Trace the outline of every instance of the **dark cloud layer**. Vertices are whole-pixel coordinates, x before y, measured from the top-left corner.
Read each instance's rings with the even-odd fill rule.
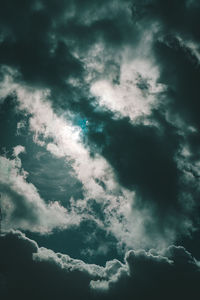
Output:
[[[199,122],[198,113],[200,109],[198,100],[199,90],[198,84],[200,75],[199,70],[199,57],[196,55],[195,48],[198,53],[200,38],[198,27],[199,28],[200,23],[199,19],[200,11],[200,6],[198,1],[168,1],[166,2],[149,0],[151,1],[135,1],[133,5],[133,16],[145,26],[158,22],[160,29],[155,36],[154,43],[154,50],[156,61],[160,68],[161,73],[159,81],[167,85],[166,101],[170,101],[171,107],[170,104],[167,108],[172,110],[171,113],[175,115],[184,119],[188,125],[193,125],[199,127]]]
[[[198,1],[194,1],[184,0],[183,1],[175,0],[176,1],[171,0],[164,2],[161,0],[151,0],[139,1],[135,0],[137,1],[133,1],[133,15],[137,20],[147,22],[147,23],[151,22],[155,22],[159,21],[159,23],[163,26],[162,28],[165,32],[174,34],[178,33],[182,34],[186,37],[190,38],[194,38],[199,41],[200,36],[198,28],[199,26],[199,12],[200,6]]]
[[[120,263],[116,261],[112,261],[104,269],[105,272],[103,276],[102,269],[94,265],[85,265],[83,262],[70,259],[63,256],[38,247],[36,243],[28,239],[20,233],[13,232],[5,235],[0,238],[1,246],[0,251],[1,279],[1,294],[5,300],[14,298],[19,299],[80,299],[141,299],[165,299],[174,298],[189,299],[187,298],[197,299],[198,295],[198,283],[200,278],[199,267],[193,256],[182,247],[171,246],[158,255],[151,250],[151,253],[147,253],[143,250],[139,251],[130,251],[126,256],[126,263],[127,269],[121,270],[113,281],[111,276],[118,270]],[[102,288],[101,282],[107,281],[108,285],[106,289]],[[63,266],[58,262],[63,261]]]
[[[21,73],[24,80],[32,84],[36,84],[37,86],[52,87],[59,85],[62,86],[63,82],[69,75],[73,74],[77,76],[81,71],[81,65],[72,55],[65,44],[60,40],[54,44],[53,39],[53,34],[55,34],[53,27],[54,19],[58,16],[62,17],[62,13],[64,8],[62,4],[65,4],[65,1],[56,6],[51,0],[48,4],[48,9],[37,10],[33,9],[37,2],[21,1],[18,3],[14,3],[11,1],[3,1],[1,5],[1,21],[3,40],[0,47],[0,62],[9,66],[16,67]]]
[[[160,206],[170,205],[176,197],[178,188],[177,183],[179,173],[175,164],[173,157],[177,150],[179,142],[179,138],[173,129],[168,127],[165,132],[153,126],[138,125],[132,126],[128,119],[117,121],[108,119],[110,120],[105,120],[103,131],[91,133],[91,137],[96,143],[100,149],[102,149],[101,153],[109,160],[116,170],[120,181],[123,185],[129,188],[137,188],[144,196],[144,200],[147,199],[160,203]]]
[[[22,136],[16,136],[17,127],[17,123],[25,119],[23,115],[21,114],[16,114],[16,103],[15,99],[12,98],[14,97],[9,97],[4,103],[0,104],[0,127],[4,129],[0,131],[0,149],[2,155],[5,151],[8,151],[10,156],[12,155],[12,149],[17,145],[15,144],[20,144],[24,142],[24,141]]]
[[[2,277],[1,284],[1,292],[4,299],[11,299],[14,297],[17,299],[36,299],[56,299],[54,298],[62,299],[69,297],[72,299],[80,298],[82,294],[88,297],[89,292],[87,287],[89,279],[87,275],[76,270],[69,275],[69,271],[63,269],[57,266],[55,262],[33,262],[32,258],[32,254],[37,252],[37,245],[33,242],[29,241],[22,237],[18,237],[12,234],[1,239],[1,273]],[[79,286],[77,290],[77,279]]]

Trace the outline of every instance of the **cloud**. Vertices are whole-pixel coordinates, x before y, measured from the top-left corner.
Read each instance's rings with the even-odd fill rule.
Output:
[[[200,40],[198,32],[199,20],[198,16],[200,8],[198,1],[172,1],[165,3],[159,0],[151,0],[149,1],[134,1],[133,6],[133,17],[144,28],[156,23],[158,29],[152,40],[152,50],[151,54],[155,59],[160,73],[158,82],[165,85],[166,88],[163,99],[166,103],[165,107],[169,120],[181,128],[184,126],[185,122],[189,125],[199,129],[199,120],[198,116],[199,106],[198,98],[199,90],[198,86],[199,78],[199,44]]]
[[[73,216],[93,221],[100,227],[112,234],[117,240],[117,247],[129,249],[143,245],[150,247],[154,245],[160,247],[170,243],[182,235],[192,232],[198,219],[195,213],[198,203],[199,182],[198,178],[199,156],[199,104],[198,100],[199,68],[198,52],[199,34],[197,29],[199,24],[199,4],[195,1],[169,1],[165,3],[159,0],[139,1],[121,1],[117,0],[103,1],[60,1],[56,4],[52,1],[41,0],[11,5],[10,1],[4,1],[0,14],[2,31],[0,39],[1,87],[1,104],[14,98],[18,106],[17,111],[26,116],[30,132],[34,135],[34,142],[59,159],[67,161],[72,170],[72,176],[77,177],[83,188],[81,199],[71,199],[67,202]],[[50,209],[36,190],[25,178],[25,170],[17,176],[19,183],[24,186],[25,198],[29,199],[26,193],[28,188],[36,195],[36,203],[40,203],[45,211]],[[76,120],[86,120],[87,130],[82,130]],[[44,217],[46,230],[61,223],[49,224],[49,218]],[[20,208],[22,216],[28,215],[25,208]],[[18,194],[22,195],[21,187],[14,186]],[[16,158],[18,165],[14,170],[22,167],[20,160]],[[19,132],[23,127],[23,123],[17,122]],[[10,148],[24,144],[20,142],[13,145],[9,144]],[[15,148],[15,152],[19,154],[19,148]],[[6,191],[10,193],[10,187],[6,187]],[[18,203],[28,203],[24,199]],[[108,285],[101,282],[102,288]],[[63,213],[65,208],[59,206]],[[65,223],[66,219],[58,218]],[[10,165],[10,160],[5,161]]]
[[[66,44],[61,40],[55,40],[55,33],[53,23],[51,18],[64,17],[64,12],[63,7],[67,6],[64,0],[58,8],[56,12],[53,2],[54,1],[48,2],[48,10],[45,9],[46,3],[42,4],[40,10],[35,10],[34,5],[37,1],[32,2],[34,3],[29,3],[22,2],[21,4],[12,6],[12,12],[10,9],[10,3],[5,1],[2,5],[1,16],[2,36],[3,36],[0,47],[1,58],[0,63],[17,68],[23,75],[24,80],[40,86],[56,85],[56,83],[63,84],[64,78],[73,74],[77,76],[81,73],[81,66],[77,60],[73,56],[70,52]],[[26,30],[22,30],[22,28],[26,28]],[[22,15],[27,16],[22,18]]]
[[[9,299],[14,295],[23,299],[29,295],[31,299],[37,296],[39,300],[43,298],[53,299],[58,296],[60,300],[66,297],[73,299],[79,299],[84,296],[88,299],[92,298],[89,285],[91,280],[94,280],[112,278],[119,269],[128,269],[124,265],[117,261],[109,262],[105,268],[95,265],[87,265],[82,261],[71,258],[67,255],[60,254],[44,248],[39,248],[35,242],[28,239],[21,232],[11,232],[3,236],[0,237],[1,241],[1,264],[1,274],[4,279],[4,284],[2,292],[5,299]],[[12,255],[12,249],[15,249],[15,256]],[[18,256],[18,260],[14,258]]]
[[[163,299],[168,299],[173,295],[187,300],[189,296],[195,298],[198,294],[198,284],[200,275],[198,262],[182,247],[178,247],[172,246],[159,253],[152,250],[148,253],[143,250],[137,251],[132,250],[127,253],[125,259],[125,264],[116,260],[108,261],[104,267],[87,264],[80,260],[73,259],[66,255],[54,252],[45,248],[39,248],[37,244],[21,233],[12,231],[0,237],[1,241],[0,255],[1,275],[1,292],[5,299],[10,299],[14,296],[23,299],[33,299],[37,296],[37,299],[55,299],[55,297],[73,299],[82,299],[83,297],[89,299],[121,299],[123,296],[127,299],[146,299],[147,296],[158,300],[161,295]]]
[[[197,111],[199,110],[198,102],[197,98],[199,93],[198,83],[200,75],[199,70],[198,63],[197,59],[189,48],[185,45],[180,42],[177,38],[172,36],[173,37],[166,38],[161,41],[158,41],[155,45],[155,50],[160,67],[161,71],[160,81],[166,83],[168,87],[167,91],[166,96],[170,101],[171,106],[167,109],[171,109],[171,113],[174,120],[177,114],[179,116],[184,120],[190,125],[199,128],[199,120],[197,115]],[[176,71],[174,74],[174,64],[176,64]]]
[[[147,24],[154,22],[159,22],[161,29],[164,33],[173,33],[180,32],[184,37],[188,37],[199,40],[199,34],[197,29],[199,25],[199,20],[198,16],[200,7],[198,1],[194,1],[186,0],[179,2],[178,0],[174,1],[171,0],[165,3],[160,0],[137,1],[137,0],[133,2],[133,17],[137,19],[139,22],[141,21]]]
[[[180,150],[184,142],[183,138],[176,127],[166,121],[164,116],[155,111],[152,115],[154,121],[158,119],[159,125],[131,124],[128,119],[113,120],[107,119],[103,119],[103,128],[101,132],[97,131],[92,125],[89,129],[90,139],[102,155],[104,156],[114,169],[120,184],[130,190],[134,190],[136,194],[133,204],[133,210],[144,210],[144,222],[146,221],[148,236],[161,230],[162,235],[173,236],[173,227],[179,228],[178,231],[184,228],[185,232],[190,226],[190,219],[186,218],[190,213],[192,208],[190,199],[184,198],[182,191],[183,187],[186,195],[190,194],[192,190],[192,186],[183,181],[184,170],[177,160],[182,161],[183,157],[179,155]],[[179,220],[179,225],[175,220]]]
[[[91,86],[91,92],[96,98],[97,96],[98,105],[102,106],[114,112],[116,116],[119,115],[119,118],[129,117],[132,122],[137,122],[137,119],[142,118],[151,114],[153,107],[156,107],[158,94],[162,92],[163,88],[159,85],[156,84],[156,70],[152,66],[148,66],[149,62],[141,61],[137,60],[130,62],[121,64],[121,68],[119,82],[114,84],[108,80],[102,79],[95,81]],[[151,69],[151,78],[148,77],[150,73]],[[153,74],[153,69],[155,70],[155,74]]]
[[[18,145],[14,147],[13,152],[15,157],[18,157],[18,155],[25,152],[26,151],[24,146],[20,145]]]
[[[19,111],[29,115],[29,127],[34,136],[34,141],[58,158],[65,158],[71,165],[78,180],[82,183],[84,200],[82,199],[75,201],[71,199],[69,203],[72,214],[77,216],[78,221],[82,218],[94,220],[101,227],[112,233],[119,243],[119,248],[146,245],[165,245],[173,241],[177,234],[188,233],[192,227],[190,216],[193,206],[188,204],[192,200],[186,197],[183,202],[179,201],[179,185],[181,173],[175,158],[179,150],[181,139],[175,127],[169,124],[163,115],[155,111],[149,118],[148,124],[139,123],[131,124],[127,118],[115,119],[109,112],[101,111],[91,115],[87,125],[87,131],[88,144],[83,143],[80,127],[73,125],[72,118],[69,112],[55,113],[49,99],[51,95],[49,90],[37,90],[21,84],[15,83],[13,74],[9,83],[12,93],[16,95]],[[103,219],[87,204],[91,198],[101,205],[101,209],[104,215]],[[96,130],[95,124],[97,120],[101,122],[102,130]],[[73,218],[69,220],[74,223]]]
[[[51,232],[55,228],[65,228],[68,226],[80,224],[80,219],[68,213],[68,211],[57,202],[51,202],[47,204],[44,201],[40,196],[35,186],[32,184],[26,181],[27,174],[21,166],[21,161],[18,156],[12,160],[0,155],[0,182],[2,199],[1,200],[2,209],[4,213],[5,217],[2,228],[5,230],[12,228],[18,228],[35,232],[46,233]],[[14,149],[16,155],[20,153],[18,150],[25,150],[21,145]]]

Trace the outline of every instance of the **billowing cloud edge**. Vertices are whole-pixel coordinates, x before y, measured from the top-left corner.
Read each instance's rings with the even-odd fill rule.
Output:
[[[151,291],[151,286],[158,282],[162,285],[167,282],[169,290],[173,284],[173,280],[177,275],[177,290],[186,280],[188,288],[192,293],[191,287],[196,288],[196,284],[200,277],[200,264],[184,247],[171,245],[167,248],[160,251],[152,249],[147,252],[144,250],[131,250],[127,252],[123,263],[115,259],[107,262],[104,267],[93,264],[87,264],[80,260],[71,258],[70,256],[52,251],[43,247],[39,247],[35,241],[29,239],[22,232],[12,230],[0,236],[1,245],[0,252],[0,260],[4,267],[0,272],[4,282],[4,292],[9,280],[12,282],[13,278],[6,275],[7,268],[13,269],[16,274],[19,273],[21,278],[25,278],[26,274],[22,274],[27,268],[32,272],[37,272],[41,271],[44,276],[49,267],[53,271],[50,276],[62,278],[66,286],[62,287],[67,293],[71,281],[76,280],[78,286],[79,280],[83,281],[84,289],[80,283],[80,290],[83,289],[83,294],[86,289],[89,294],[103,295],[114,295],[116,290],[121,293],[125,291],[123,282],[126,282],[126,288],[128,288],[130,293],[135,293],[136,295],[142,294],[142,288],[141,284],[144,283],[147,290]],[[45,285],[46,280],[51,280],[46,273],[47,278],[41,278]],[[53,289],[57,290],[60,286],[55,282]],[[18,257],[12,255],[15,251]],[[33,285],[38,284],[36,279]],[[76,279],[72,276],[76,273]],[[28,276],[32,278],[33,273]],[[19,289],[23,289],[22,285]]]

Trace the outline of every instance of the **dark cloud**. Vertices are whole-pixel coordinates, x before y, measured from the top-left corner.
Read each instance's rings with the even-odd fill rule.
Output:
[[[180,180],[181,174],[175,157],[179,150],[182,139],[175,127],[169,124],[159,113],[155,111],[153,120],[159,122],[159,129],[156,125],[131,124],[129,120],[125,118],[120,120],[116,120],[104,115],[101,115],[102,130],[95,129],[92,122],[89,128],[89,140],[93,142],[91,147],[95,151],[99,151],[109,162],[114,167],[118,179],[121,184],[128,189],[136,191],[136,201],[134,205],[137,209],[149,209],[149,214],[153,214],[153,219],[148,219],[147,224],[148,235],[150,235],[158,230],[164,234],[165,230],[176,227],[180,230],[183,225],[181,221],[187,211],[185,208],[185,203],[181,201],[179,195],[183,187]],[[181,226],[176,222],[176,217]]]
[[[56,6],[51,0],[48,4],[48,9],[45,9],[46,4],[44,2],[44,8],[39,10],[34,10],[34,5],[37,5],[37,0],[31,3],[27,1],[21,1],[18,3],[13,3],[10,1],[3,1],[1,4],[1,14],[2,40],[0,44],[0,63],[18,69],[22,75],[22,79],[26,82],[39,87],[52,87],[62,86],[67,77],[71,75],[80,76],[82,66],[73,56],[64,42],[58,39],[54,40],[53,36],[56,32],[54,29],[54,22],[63,16],[65,1]],[[43,8],[43,4],[41,1],[41,5]]]
[[[135,18],[145,26],[156,22],[159,24],[159,28],[154,37],[154,45],[153,49],[156,61],[160,69],[160,77],[159,81],[166,85],[167,89],[166,96],[167,109],[177,117],[183,118],[189,125],[193,125],[199,127],[199,122],[198,113],[200,108],[198,99],[199,95],[199,89],[198,84],[200,76],[199,67],[199,59],[197,54],[199,50],[199,45],[200,37],[198,28],[200,24],[199,22],[200,8],[198,1],[169,1],[165,2],[157,0],[146,1],[134,2],[133,11],[133,18]]]
[[[143,251],[135,252],[130,252],[127,258],[130,268],[130,274],[136,287],[131,287],[131,289],[138,299],[148,298],[153,299],[165,299],[181,297],[183,299],[188,299],[188,297],[197,297],[198,292],[197,288],[198,284],[199,272],[198,268],[194,259],[184,248],[172,246],[162,252],[162,256],[155,257],[147,254]],[[168,260],[173,261],[170,264]]]
[[[179,147],[186,147],[189,151],[188,157],[181,158],[186,162],[183,163],[180,171],[185,172],[194,179],[188,190],[185,187],[186,181],[181,179],[181,173],[178,174],[179,182],[179,189],[183,192],[180,198],[182,203],[184,202],[184,195],[190,195],[196,203],[198,208],[198,196],[191,186],[195,186],[196,190],[199,182],[198,168],[195,167],[199,160],[199,113],[200,109],[199,104],[199,82],[200,78],[199,67],[199,40],[200,38],[198,29],[199,23],[200,7],[198,1],[169,1],[165,2],[157,0],[151,0],[149,1],[134,1],[132,6],[133,18],[136,23],[140,24],[144,29],[153,25],[157,25],[153,38],[153,43],[152,52],[155,58],[157,66],[159,66],[160,74],[158,81],[167,87],[161,98],[160,102],[162,102],[159,111],[164,110],[168,120],[173,123],[175,127],[179,128],[179,132],[182,136],[182,141],[175,136],[174,140],[179,143]],[[172,170],[173,176],[170,176],[174,185],[176,181],[175,176],[176,172]],[[169,135],[170,130],[167,124],[166,131]],[[170,168],[170,165],[165,158],[166,165]],[[169,148],[165,147],[167,153],[170,154]],[[166,205],[168,206],[169,201],[165,201]],[[171,157],[174,156],[173,152],[175,149],[171,153]],[[164,138],[166,142],[171,140]],[[183,184],[184,185],[180,185],[180,179]],[[163,152],[157,151],[157,154]],[[164,191],[164,187],[160,188]],[[159,154],[157,161],[159,161]],[[173,144],[173,142],[168,143]]]
[[[199,128],[199,118],[198,113],[200,109],[198,100],[199,96],[199,88],[200,72],[197,59],[190,49],[186,46],[182,44],[176,38],[170,37],[160,42],[156,42],[155,49],[157,60],[161,68],[161,74],[160,81],[168,86],[167,98],[170,100],[171,104],[172,113],[179,116],[185,120],[189,124]]]
[[[198,285],[200,273],[198,264],[192,256],[182,247],[171,246],[158,255],[152,250],[148,254],[144,250],[138,251],[131,251],[126,254],[126,264],[123,266],[120,262],[114,261],[110,261],[104,268],[93,265],[86,265],[82,261],[74,260],[64,255],[55,253],[44,248],[38,248],[36,243],[28,239],[20,233],[13,232],[1,237],[0,259],[1,271],[1,294],[5,300],[14,298],[25,299],[53,299],[83,299],[83,297],[89,299],[119,299],[123,298],[128,299],[161,299],[177,298],[186,299],[191,298],[196,299],[198,292]]]
[[[127,42],[130,44],[132,40],[137,39],[137,31],[134,29],[131,18],[127,18],[126,22],[122,21],[127,17],[127,11],[129,8],[129,1],[125,1],[123,6],[121,1],[111,1],[108,3],[105,1],[84,2],[76,1],[60,1],[58,5],[53,1],[34,1],[31,3],[25,0],[18,3],[13,3],[10,1],[3,1],[1,4],[1,29],[0,57],[1,55],[0,63],[18,69],[22,75],[22,79],[27,83],[39,87],[46,87],[59,94],[72,92],[66,81],[70,77],[76,77],[81,78],[83,74],[83,65],[81,61],[73,55],[77,48],[84,54],[84,48],[88,49],[98,41],[109,44],[111,48],[124,46]]]
[[[10,234],[4,237],[1,237],[1,273],[4,280],[3,286],[1,292],[3,299],[11,299],[14,297],[17,299],[36,299],[56,299],[54,298],[64,299],[68,296],[68,299],[80,299],[83,295],[88,299],[90,299],[88,286],[90,277],[86,273],[76,270],[72,271],[63,269],[55,263],[57,261],[47,262],[34,262],[32,258],[33,253],[37,253],[38,248],[36,243],[27,239],[19,234]]]
[[[154,36],[154,45],[153,50],[156,60],[161,72],[159,81],[166,85],[167,89],[166,96],[167,110],[172,109],[172,113],[177,117],[183,118],[189,125],[193,125],[199,127],[199,122],[198,113],[200,108],[198,99],[199,89],[198,84],[200,76],[199,69],[199,61],[198,54],[200,37],[198,28],[200,24],[199,22],[200,8],[198,1],[190,1],[186,0],[182,1],[169,1],[165,2],[158,0],[151,0],[147,1],[134,1],[133,8],[133,19],[135,19],[145,27],[154,23],[158,24],[158,29]],[[170,101],[171,107],[170,106],[168,101]]]
[[[177,185],[178,171],[175,163],[173,159],[179,144],[179,137],[173,129],[163,132],[155,126],[141,125],[131,125],[128,119],[116,120],[110,119],[104,122],[104,126],[102,132],[92,132],[91,136],[100,148],[102,148],[102,154],[109,160],[116,170],[120,181],[123,185],[129,188],[138,188],[140,192],[148,195],[146,198],[153,201],[160,202],[164,206],[166,202],[170,207],[170,202],[174,200],[174,194],[176,198],[177,190]]]
[[[200,36],[198,29],[200,23],[199,18],[200,6],[198,1],[182,0],[184,1],[176,0],[171,0],[163,2],[162,0],[145,0],[139,1],[135,0],[133,3],[133,16],[137,21],[141,21],[146,23],[152,23],[159,22],[159,25],[164,32],[176,34],[177,32],[187,38],[194,38],[199,41]]]
[[[22,114],[20,113],[16,113],[16,101],[17,100],[12,97],[8,97],[4,102],[0,104],[0,127],[4,129],[0,131],[0,149],[1,155],[6,153],[7,151],[7,155],[10,157],[12,156],[13,148],[14,147],[18,144],[23,144],[25,139],[21,136],[17,136],[16,134],[17,128],[17,123],[23,121],[27,122],[26,121],[26,117]]]
[[[72,38],[73,44],[74,42],[77,48],[81,47],[81,52],[83,53],[96,43],[99,42],[107,45],[107,50],[115,49],[117,55],[117,49],[125,46],[126,45],[135,44],[138,40],[139,35],[137,30],[127,12],[131,12],[130,8],[129,1],[124,1],[123,5],[121,1],[110,1],[110,3],[103,1],[94,1],[93,4],[84,2],[81,6],[77,5],[76,8],[75,15],[68,20],[67,24],[64,24],[58,29],[61,35],[67,37],[70,44]],[[123,21],[126,17],[126,22]]]

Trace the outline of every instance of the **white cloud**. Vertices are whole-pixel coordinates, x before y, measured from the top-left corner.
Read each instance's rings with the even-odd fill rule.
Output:
[[[150,89],[150,91],[141,90],[138,86],[139,84],[138,78],[140,74],[135,70],[125,65],[122,68],[121,73],[120,84],[114,84],[104,79],[94,82],[91,87],[91,92],[98,100],[98,104],[103,107],[107,108],[116,113],[116,116],[123,117],[130,117],[131,121],[135,121],[138,117],[150,115],[151,110],[157,101],[155,95],[162,90],[160,86],[156,86],[154,82],[153,84],[151,79],[147,79],[147,89]],[[144,94],[147,93],[147,95]]]
[[[6,157],[0,156],[0,183],[2,199],[1,200],[2,209],[5,215],[2,226],[4,231],[11,228],[18,228],[35,232],[45,233],[49,232],[54,228],[65,228],[72,225],[77,225],[81,219],[68,213],[68,211],[57,202],[47,203],[41,198],[36,188],[33,184],[27,182],[26,179],[27,173],[21,167],[21,160],[17,157],[12,160],[7,159]]]
[[[13,152],[13,153],[16,158],[19,154],[24,153],[26,152],[25,147],[21,145],[18,145],[14,147]]]
[[[35,135],[35,142],[38,142],[54,155],[58,157],[65,157],[67,161],[71,163],[77,177],[82,182],[84,189],[84,200],[71,200],[71,206],[73,213],[83,218],[93,219],[97,224],[113,234],[119,242],[120,247],[125,245],[125,247],[139,246],[142,243],[147,244],[143,235],[144,231],[144,225],[142,215],[138,212],[132,212],[132,204],[134,200],[135,194],[119,186],[115,179],[113,171],[111,167],[105,159],[97,154],[92,158],[89,153],[89,150],[81,143],[80,129],[72,125],[64,116],[59,116],[54,112],[48,99],[48,91],[37,91],[29,90],[24,87],[18,87],[16,91],[19,102],[19,109],[31,114],[30,123],[30,129]],[[92,198],[102,203],[102,208],[105,219],[103,222],[89,209],[87,201]],[[46,143],[46,138],[51,138],[54,142]],[[97,182],[104,182],[106,189],[105,189]]]
[[[115,114],[116,118],[129,117],[133,123],[138,121],[138,117],[145,117],[150,115],[152,109],[158,106],[160,99],[157,97],[164,91],[165,86],[157,82],[160,75],[160,71],[152,51],[152,45],[155,33],[158,32],[159,26],[158,24],[154,23],[148,28],[139,28],[139,24],[135,24],[140,32],[141,36],[140,40],[136,45],[131,37],[135,35],[133,24],[131,22],[132,17],[129,14],[129,8],[123,12],[125,17],[130,23],[130,44],[123,44],[123,47],[111,48],[101,40],[91,46],[85,56],[82,52],[77,56],[82,60],[87,71],[86,73],[85,80],[89,83],[91,95],[96,97],[97,100],[95,105],[100,106],[102,108],[112,110]],[[143,119],[143,123],[148,121]]]
[[[29,124],[29,129],[34,133],[34,141],[44,147],[50,152],[57,157],[64,157],[73,168],[78,180],[82,182],[84,191],[84,199],[73,201],[75,200],[71,199],[71,213],[73,217],[68,217],[59,205],[55,211],[59,210],[61,214],[61,218],[57,217],[53,218],[55,224],[46,225],[46,230],[57,226],[64,227],[76,223],[85,218],[91,219],[97,223],[97,225],[114,235],[118,241],[118,245],[119,249],[128,248],[132,247],[137,248],[143,246],[155,244],[145,233],[145,218],[150,218],[148,212],[133,210],[133,205],[135,197],[135,193],[122,188],[117,182],[112,168],[104,158],[98,154],[93,157],[90,156],[90,151],[83,144],[81,138],[81,132],[79,126],[73,126],[66,114],[59,115],[54,112],[51,103],[48,99],[50,91],[46,90],[35,90],[13,82],[13,78],[11,74],[7,83],[10,87],[9,90],[16,94],[18,101],[18,109],[22,112],[30,115]],[[101,208],[104,215],[103,221],[97,216],[88,204],[88,199],[94,199],[101,204]],[[174,236],[170,234],[169,240],[165,241],[166,237],[159,237],[156,242],[163,244],[173,240]],[[105,188],[97,182],[104,182]],[[53,204],[47,209],[52,212],[51,208]],[[36,203],[39,196],[37,191]],[[44,224],[46,221],[46,217],[44,217]]]

